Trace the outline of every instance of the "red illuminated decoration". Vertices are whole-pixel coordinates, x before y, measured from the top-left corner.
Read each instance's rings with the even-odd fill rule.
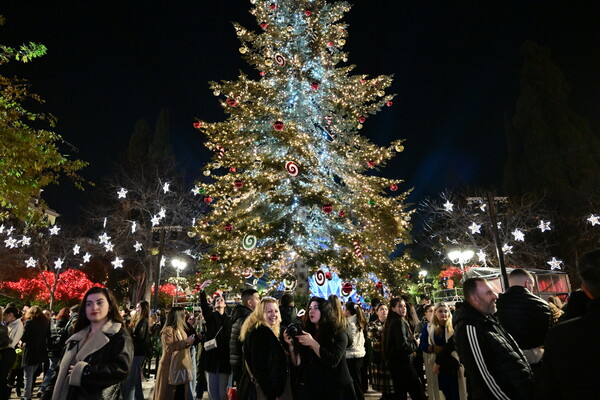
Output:
[[[219,260],[219,255],[215,254],[214,254],[210,256],[210,260],[214,262],[220,261]]]
[[[393,105],[393,102],[390,100],[391,101],[387,101],[386,104],[389,108],[390,107]]]
[[[398,185],[394,184],[393,183],[390,187],[390,190],[393,191],[397,191],[398,189]]]
[[[265,22],[262,22],[260,25],[260,26],[263,30],[267,28],[268,26],[269,25]]]
[[[345,217],[346,214],[344,214],[346,213],[342,210],[338,212],[339,217]]]
[[[319,88],[319,83],[315,82],[311,83],[311,89],[315,91],[317,91]]]
[[[366,121],[366,117],[362,116],[361,115],[358,119],[360,123],[364,123]]]
[[[198,121],[194,123],[193,126],[194,128],[198,129],[202,127],[202,122],[200,121]]]
[[[342,289],[341,289],[344,294],[348,295],[352,292],[353,288],[353,287],[352,283],[348,282],[344,282],[342,286]]]
[[[235,173],[237,171],[236,167],[230,167],[229,171],[232,173]]]
[[[229,106],[233,107],[237,106],[237,102],[236,100],[232,98],[228,98],[226,101]]]
[[[327,203],[329,204],[324,204],[322,208],[325,213],[331,213],[333,211],[333,207],[332,204]]]
[[[306,16],[310,16],[312,15],[312,11],[308,9],[307,10],[306,9],[304,13],[305,15]]]
[[[333,276],[331,272],[327,272],[325,275],[326,279],[328,280],[332,280],[333,278]]]
[[[273,3],[270,5],[270,9],[273,10],[275,10],[277,6],[275,6],[277,5]]]
[[[213,200],[214,199],[210,196],[205,196],[203,200],[204,200],[204,202],[208,204],[212,202]]]
[[[234,183],[234,187],[239,189],[243,187],[243,181],[241,180],[236,180]]]
[[[373,168],[376,164],[376,162],[372,160],[369,160],[368,163],[367,163],[370,168]]]
[[[224,227],[224,230],[228,232],[231,232],[233,228],[234,227],[230,224],[226,224]]]
[[[284,128],[284,123],[281,121],[276,121],[273,125],[274,129],[277,131],[282,131]]]
[[[383,283],[379,281],[378,281],[375,286],[377,290],[382,290],[383,288]]]

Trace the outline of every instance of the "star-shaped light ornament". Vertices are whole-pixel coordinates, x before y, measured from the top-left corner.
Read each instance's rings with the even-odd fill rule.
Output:
[[[554,257],[553,256],[551,260],[546,263],[549,264],[551,268],[551,270],[560,270],[562,269],[560,265],[562,264],[562,261],[557,259]]]
[[[168,193],[170,190],[170,183],[168,182],[163,185],[163,191],[164,193]]]
[[[481,248],[476,254],[478,257],[478,262],[481,262],[485,264],[486,262],[487,255],[486,254]]]
[[[481,203],[481,205],[479,207],[482,212],[485,212],[486,210],[487,204],[485,203]]]
[[[136,221],[132,221],[131,228],[131,233],[135,233],[137,227],[137,223]]]
[[[160,262],[160,266],[161,268],[165,266],[166,264],[166,258],[163,256],[162,255]]]
[[[159,224],[160,222],[160,217],[158,215],[154,215],[151,219],[151,222],[152,226],[155,226]]]
[[[195,196],[200,194],[200,188],[197,186],[196,186],[191,190],[194,195]]]
[[[80,251],[80,247],[77,243],[73,248],[73,253],[74,255],[78,255]]]
[[[49,229],[50,236],[51,235],[58,235],[59,232],[61,228],[56,225]]]
[[[121,188],[117,193],[119,199],[124,198],[122,199],[126,198],[126,196],[128,192],[129,191],[124,188]]]
[[[116,257],[114,261],[111,262],[111,263],[114,267],[115,268],[122,268],[123,266],[123,260],[118,257]]]
[[[512,233],[513,236],[516,241],[524,241],[524,237],[525,237],[524,233],[519,229],[517,227]]]
[[[36,266],[37,262],[34,258],[30,256],[30,258],[26,260],[25,261],[26,267],[28,268],[32,268]]]
[[[136,241],[136,243],[132,246],[134,247],[136,252],[137,252],[141,251],[143,246],[142,245],[140,242]]]
[[[482,225],[476,224],[474,221],[469,227],[471,234],[478,234],[482,232],[480,232],[481,226]]]
[[[592,226],[595,226],[600,224],[600,217],[594,214],[591,214],[590,217],[587,218],[587,221],[591,223]]]
[[[447,200],[445,204],[443,206],[445,210],[445,211],[450,212],[454,211],[453,210],[453,204]]]
[[[161,207],[160,211],[157,215],[162,219],[166,217],[166,211],[165,209]]]
[[[3,223],[0,227],[0,234],[4,233],[4,232],[5,227]]]
[[[84,263],[88,263],[90,260],[91,256],[87,251],[86,253],[83,257],[83,261]]]
[[[15,228],[11,226],[11,227],[6,230],[6,235],[8,236],[12,235],[12,234],[15,230]]]
[[[540,220],[538,227],[541,231],[542,232],[544,232],[552,230],[551,225],[550,227],[551,222],[550,221],[546,221]]]
[[[512,254],[513,252],[512,250],[513,248],[514,247],[505,243],[502,248],[503,253],[506,254]]]
[[[5,247],[12,248],[10,249],[17,247],[17,240],[12,237],[9,237],[8,239],[4,241],[5,243]]]
[[[21,240],[21,245],[24,246],[29,246],[31,243],[31,238],[26,236],[23,236]]]
[[[114,250],[114,244],[111,243],[113,242],[109,242],[104,245],[106,252],[113,252]]]
[[[106,234],[106,232],[102,232],[104,233],[98,237],[99,239],[100,244],[104,244],[104,245],[108,244],[111,237]]]
[[[54,263],[55,269],[57,270],[61,269],[64,262],[65,261],[60,258],[58,258]]]

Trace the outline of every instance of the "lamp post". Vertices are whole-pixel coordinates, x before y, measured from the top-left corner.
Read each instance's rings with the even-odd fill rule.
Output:
[[[173,302],[173,306],[174,306],[178,298],[179,280],[179,275],[182,270],[187,266],[187,262],[174,258],[171,262],[172,266],[176,269],[177,275],[177,280],[176,285],[175,296]]]
[[[418,276],[422,281],[424,284],[426,276],[428,275],[428,271],[424,270],[420,270],[422,271],[419,271]]]
[[[448,256],[452,263],[461,265],[460,266],[462,271],[464,272],[464,264],[468,262],[474,255],[474,252],[470,250],[461,251],[459,250],[455,250],[448,253]]]

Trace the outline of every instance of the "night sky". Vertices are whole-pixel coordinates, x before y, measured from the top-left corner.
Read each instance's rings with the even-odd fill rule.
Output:
[[[520,47],[525,40],[532,40],[551,49],[554,62],[561,68],[571,89],[571,109],[588,119],[594,133],[600,132],[600,7],[593,1],[516,0],[480,1],[439,1],[355,0],[347,18],[350,36],[346,46],[356,73],[375,75],[392,74],[396,77],[391,91],[397,94],[394,104],[368,120],[362,132],[382,146],[397,138],[407,138],[406,149],[384,171],[385,176],[406,179],[405,189],[416,188],[410,200],[416,202],[443,189],[470,186],[494,187],[501,192],[502,172],[506,156],[504,117],[512,117],[519,89]],[[202,147],[203,136],[191,127],[196,117],[213,122],[226,118],[208,87],[208,80],[235,80],[240,68],[258,77],[240,58],[232,21],[257,29],[248,0],[114,1],[3,1],[0,10],[8,22],[0,30],[0,44],[15,46],[32,40],[47,45],[49,54],[28,64],[15,64],[1,74],[15,73],[30,80],[34,91],[47,100],[42,110],[53,114],[60,120],[56,131],[80,151],[76,156],[91,163],[83,175],[96,183],[109,170],[111,161],[124,151],[136,121],[144,116],[152,127],[161,108],[166,107],[170,110],[172,140],[178,159],[189,176],[197,176],[209,153]],[[68,218],[76,216],[76,205],[85,201],[86,193],[78,193],[66,182],[45,192],[50,205]]]

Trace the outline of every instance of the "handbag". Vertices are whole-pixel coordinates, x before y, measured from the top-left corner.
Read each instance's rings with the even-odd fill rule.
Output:
[[[179,385],[187,383],[192,380],[192,362],[189,349],[185,348],[185,349],[174,351],[171,357],[171,361],[169,370],[168,381],[169,385]],[[179,340],[183,340],[178,331],[177,336]]]
[[[217,341],[216,339],[221,330],[222,330],[223,326],[221,326],[221,327],[217,332],[214,338],[205,342],[204,345],[204,349],[207,351],[217,348]]]

